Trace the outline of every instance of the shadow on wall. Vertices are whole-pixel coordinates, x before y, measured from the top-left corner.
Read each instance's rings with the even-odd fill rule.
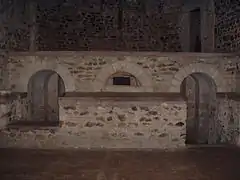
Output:
[[[216,144],[218,138],[216,122],[215,118],[216,114],[216,99],[217,87],[213,79],[206,74],[202,73],[192,73],[184,79],[181,85],[181,93],[186,100],[187,104],[187,117],[186,144]]]
[[[56,72],[52,70],[41,70],[32,75],[28,83],[28,99],[29,103],[28,108],[28,122],[31,124],[46,123],[46,125],[54,124],[59,122],[59,109],[58,98],[59,96],[63,96],[65,92],[65,87],[63,79]]]

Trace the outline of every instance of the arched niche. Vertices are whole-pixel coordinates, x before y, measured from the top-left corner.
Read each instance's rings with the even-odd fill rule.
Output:
[[[195,63],[183,67],[178,71],[174,74],[173,78],[170,85],[169,92],[172,92],[179,93],[181,88],[181,85],[184,79],[193,73],[201,73],[205,74],[214,80],[215,83],[217,88],[217,92],[230,92],[232,88],[227,85],[224,77],[219,69],[212,65],[199,63]]]
[[[94,91],[98,92],[101,91],[111,91],[115,92],[117,91],[122,92],[126,91],[127,92],[153,92],[153,87],[151,74],[140,66],[139,65],[127,62],[121,62],[123,61],[119,62],[116,62],[112,64],[109,64],[103,67],[97,75],[94,81],[93,82],[93,87]],[[139,86],[119,87],[119,85],[116,89],[115,87],[108,84],[109,80],[112,77],[116,75],[120,75],[127,76],[132,77],[132,79],[136,79],[136,81]]]
[[[187,117],[186,122],[187,126],[186,133],[186,144],[213,144],[217,142],[218,136],[215,125],[216,121],[215,117],[216,111],[216,96],[217,88],[216,84],[212,78],[206,74],[202,73],[192,73],[187,76],[181,83],[181,92],[185,99],[187,104]]]
[[[34,59],[35,60],[30,63],[26,63],[23,68],[20,69],[19,74],[21,74],[19,77],[14,79],[15,83],[16,86],[14,90],[18,92],[27,92],[28,90],[28,81],[36,72],[44,70],[50,70],[56,72],[62,78],[65,85],[66,92],[72,92],[76,90],[75,84],[75,80],[74,78],[69,71],[64,65],[54,63],[50,61],[47,62],[43,61],[37,61]]]
[[[65,92],[65,86],[63,80],[60,76],[59,74],[52,70],[41,70],[32,75],[28,83],[28,117],[29,123],[57,124],[59,120],[59,109],[58,98],[59,96],[63,96]]]
[[[127,86],[136,87],[140,87],[141,85],[140,81],[133,75],[129,73],[123,72],[118,72],[116,73],[115,73],[109,77],[106,83],[106,86]]]
[[[182,3],[182,12],[183,12],[179,18],[179,24],[180,24],[182,28],[179,34],[181,42],[182,50],[185,52],[207,52],[205,53],[213,52],[215,47],[215,8],[214,1],[212,0],[183,0]],[[199,46],[201,47],[196,48],[195,45]]]

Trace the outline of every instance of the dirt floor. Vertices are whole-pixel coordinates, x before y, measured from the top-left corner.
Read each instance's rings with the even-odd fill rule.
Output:
[[[0,149],[0,180],[240,180],[240,149],[228,148],[212,148],[193,148],[185,150],[171,152],[157,151],[102,151],[84,150],[50,150],[6,149]]]

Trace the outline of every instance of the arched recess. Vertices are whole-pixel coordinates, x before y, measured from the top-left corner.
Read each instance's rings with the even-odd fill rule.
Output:
[[[200,44],[200,52],[213,52],[215,47],[215,9],[214,0],[183,0],[182,3],[182,12],[185,12],[180,16],[179,17],[179,22],[181,25],[182,29],[180,33],[179,33],[181,41],[182,50],[185,52],[198,52],[193,49],[196,41],[195,40],[197,34],[198,40]]]
[[[196,64],[191,64],[182,68],[177,72],[174,75],[170,85],[169,92],[174,92],[179,93],[181,88],[181,84],[186,77],[193,73],[203,73],[207,75],[213,79],[215,83],[217,88],[217,92],[230,92],[231,87],[227,86],[224,78],[218,70],[214,66],[206,64],[198,63],[194,63]]]
[[[58,98],[59,96],[63,96],[65,92],[65,87],[63,79],[61,78],[59,74],[52,70],[41,70],[32,75],[28,83],[28,117],[29,123],[38,123],[55,124],[59,122],[59,109]]]
[[[117,62],[112,64],[104,66],[101,70],[97,75],[93,83],[94,92],[95,91],[108,91],[108,88],[106,87],[108,79],[113,75],[119,73],[126,73],[130,74],[136,78],[141,86],[137,88],[132,88],[131,91],[137,91],[152,92],[153,90],[152,79],[150,73],[142,68],[141,66],[127,62]],[[115,90],[117,90],[121,91],[121,88],[119,87]]]
[[[186,132],[186,144],[213,144],[217,143],[218,138],[216,122],[215,118],[216,112],[216,97],[217,87],[214,81],[211,77],[206,74],[202,73],[192,73],[185,78],[181,84],[181,92],[185,99],[187,104],[187,116],[186,123],[187,127]]]
[[[32,62],[24,65],[24,67],[20,70],[19,75],[20,73],[18,80],[17,78],[15,79],[16,83],[16,88],[15,88],[17,92],[27,92],[28,88],[28,81],[32,76],[35,73],[44,69],[48,69],[53,71],[59,74],[59,75],[63,80],[65,84],[66,92],[71,92],[75,91],[75,81],[73,77],[70,73],[68,69],[62,65],[56,64],[56,62],[48,62],[34,61]]]

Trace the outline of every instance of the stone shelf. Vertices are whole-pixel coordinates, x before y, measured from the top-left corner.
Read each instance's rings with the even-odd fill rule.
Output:
[[[153,100],[158,99],[156,100],[173,101],[180,101],[184,100],[180,93],[164,93],[146,92],[103,92],[67,92],[62,98],[85,98],[102,99],[121,100],[125,101],[132,100]]]

